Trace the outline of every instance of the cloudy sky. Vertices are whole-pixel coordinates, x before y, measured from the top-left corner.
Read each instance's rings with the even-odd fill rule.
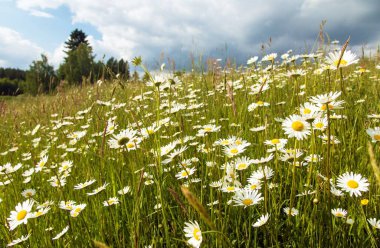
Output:
[[[63,60],[64,41],[69,37],[70,32],[76,28],[82,29],[89,37],[90,42],[98,59],[112,56],[129,60],[137,55],[141,55],[145,61],[158,62],[161,57],[174,59],[180,67],[190,62],[190,55],[219,58],[231,57],[240,63],[255,55],[261,55],[261,44],[267,43],[271,36],[271,46],[266,48],[266,52],[283,52],[291,49],[298,54],[312,50],[316,42],[321,21],[326,20],[325,30],[332,40],[338,40],[342,43],[351,35],[351,49],[358,49],[363,45],[374,53],[380,41],[380,0],[374,0],[212,0],[5,0],[0,0],[0,67],[13,67],[26,68],[43,53],[48,56],[51,63],[57,67]]]

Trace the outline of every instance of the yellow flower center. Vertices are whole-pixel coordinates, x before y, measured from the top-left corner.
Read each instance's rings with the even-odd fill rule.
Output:
[[[247,168],[247,164],[245,163],[241,163],[239,165],[238,163],[238,168],[236,169],[241,170],[242,170]]]
[[[335,214],[337,217],[344,217],[344,214],[340,212],[339,212]]]
[[[236,140],[235,143],[237,145],[241,145],[242,143],[242,141],[240,140]]]
[[[246,206],[250,206],[253,202],[253,200],[251,199],[245,199],[241,202]]]
[[[223,145],[229,145],[230,143],[230,141],[228,140],[224,140],[220,143]]]
[[[315,124],[315,127],[321,129],[319,128],[323,128],[323,126],[324,126],[322,122],[319,122]]]
[[[208,127],[204,128],[204,131],[207,132],[211,132],[212,130],[212,128]]]
[[[233,154],[237,154],[238,153],[238,149],[234,148],[229,151]]]
[[[186,171],[182,171],[181,174],[182,177],[186,177],[190,174]]]
[[[201,237],[200,234],[201,234],[199,229],[198,228],[194,228],[193,233],[193,237],[198,241],[199,241]]]
[[[134,148],[136,146],[132,143],[128,143],[127,146],[127,148]]]
[[[259,106],[263,106],[264,104],[264,102],[262,101],[258,101],[256,104]]]
[[[280,140],[278,139],[272,139],[271,142],[272,144],[276,144],[280,143]]]
[[[379,141],[380,141],[380,134],[375,134],[374,136],[374,140]]]
[[[234,191],[235,189],[235,187],[233,186],[229,186],[225,189],[228,191]]]
[[[19,221],[23,220],[26,216],[28,212],[26,210],[22,210],[19,212],[18,213],[16,217],[17,220]]]
[[[346,66],[348,63],[346,60],[342,59],[341,58],[340,65],[341,66]],[[337,61],[334,61],[334,65],[337,66],[338,66],[338,64],[339,60],[335,60]]]
[[[325,105],[324,103],[321,107],[321,110],[324,111],[327,109],[326,103]],[[332,110],[334,107],[332,104],[328,104],[330,110]]]
[[[350,188],[355,189],[359,187],[359,185],[357,181],[353,180],[349,180],[347,183],[347,186]]]
[[[154,130],[152,129],[148,129],[147,132],[149,134],[153,134],[154,132]]]
[[[293,130],[298,131],[302,131],[304,129],[304,125],[303,122],[299,121],[294,121],[291,126]]]
[[[255,188],[256,190],[257,186],[256,184],[252,184],[250,187],[250,189],[254,190]]]
[[[310,114],[311,112],[312,111],[308,108],[306,108],[303,110],[304,114]]]

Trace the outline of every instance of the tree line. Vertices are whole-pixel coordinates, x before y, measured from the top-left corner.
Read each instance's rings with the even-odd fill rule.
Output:
[[[57,70],[50,64],[46,55],[41,54],[41,58],[32,62],[28,70],[24,70],[9,68],[0,68],[0,95],[17,95],[25,93],[34,94],[50,93],[55,91],[58,87],[66,85],[81,85],[87,83],[93,83],[100,79],[105,80],[116,77],[126,81],[131,79],[129,64],[127,60],[121,59],[109,58],[106,62],[100,61],[95,61],[95,56],[91,47],[88,41],[87,36],[82,30],[75,29],[71,33],[69,38],[65,43],[65,55],[64,60]],[[138,80],[138,75],[136,71],[132,74],[132,79]]]

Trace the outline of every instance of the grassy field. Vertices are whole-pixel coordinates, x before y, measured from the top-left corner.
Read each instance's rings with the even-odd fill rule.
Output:
[[[19,243],[24,247],[285,247],[377,247],[380,242],[380,173],[376,164],[380,159],[380,123],[380,62],[373,59],[358,60],[346,50],[342,59],[339,52],[330,55],[310,54],[300,56],[271,54],[259,59],[251,58],[245,68],[221,67],[218,60],[210,61],[207,72],[188,73],[175,77],[169,73],[152,75],[149,83],[133,84],[116,80],[66,90],[53,96],[19,97],[0,101],[1,126],[0,155],[0,216],[2,224],[0,231],[0,247]]]

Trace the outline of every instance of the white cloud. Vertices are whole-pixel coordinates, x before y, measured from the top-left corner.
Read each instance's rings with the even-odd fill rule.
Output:
[[[341,39],[357,31],[354,27],[360,23],[372,22],[372,32],[380,32],[376,28],[379,18],[372,20],[368,16],[377,16],[378,0],[371,0],[359,2],[352,0],[297,0],[293,1],[273,0],[238,1],[224,0],[184,0],[180,1],[168,0],[117,0],[113,1],[105,0],[17,0],[17,7],[27,11],[44,11],[57,8],[63,5],[70,9],[73,23],[88,23],[95,27],[102,37],[98,40],[91,38],[91,43],[96,54],[100,57],[104,54],[129,59],[137,55],[141,55],[145,58],[158,58],[161,52],[165,52],[165,56],[187,55],[195,49],[209,53],[213,51],[222,51],[226,44],[234,47],[234,51],[247,57],[259,52],[261,43],[267,41],[269,37],[273,38],[272,49],[285,49],[304,48],[305,41],[313,43],[318,34],[320,22],[324,19],[328,20],[327,26],[331,37]]]
[[[30,14],[37,17],[50,18],[51,18],[54,16],[50,14],[49,13],[38,10],[32,10],[31,9]]]
[[[21,34],[14,30],[9,28],[0,26],[0,50],[1,66],[12,66],[16,64],[23,68],[27,68],[30,63],[34,60],[38,58],[43,51],[43,49],[37,45],[30,41],[24,38]]]

